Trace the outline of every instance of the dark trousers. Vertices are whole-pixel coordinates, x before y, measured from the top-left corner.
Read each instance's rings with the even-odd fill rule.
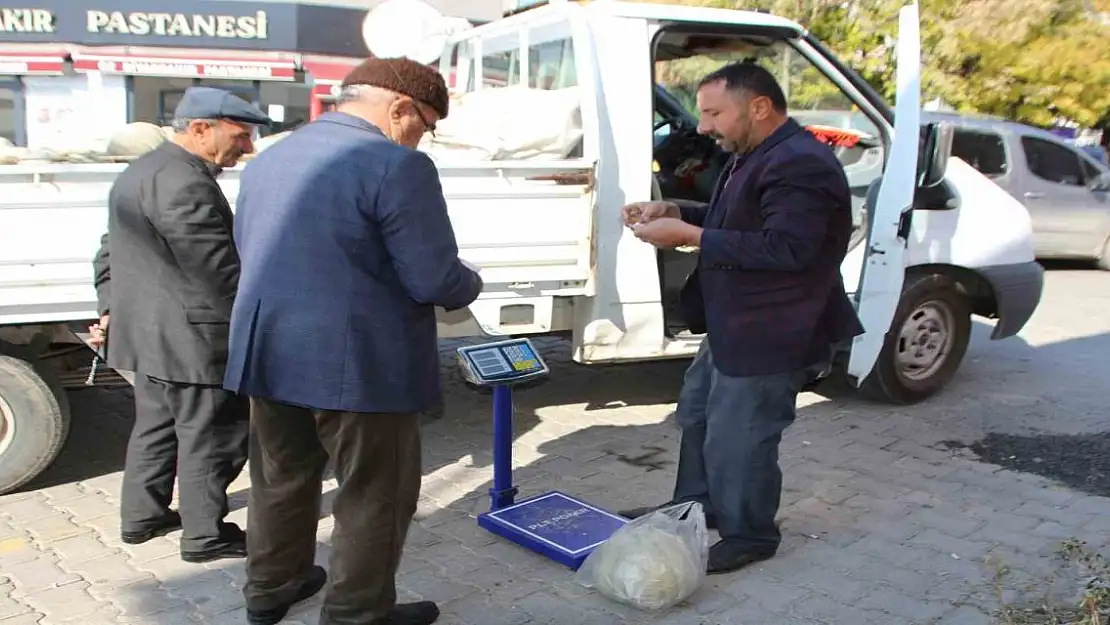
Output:
[[[327,587],[320,625],[366,624],[384,615],[396,602],[395,578],[409,526],[416,509],[421,483],[421,447],[418,414],[374,414],[310,410],[260,398],[251,398],[250,477],[247,581],[243,592],[249,609],[268,610],[291,601],[313,565],[321,500],[321,482],[327,460],[332,459],[338,486],[332,509],[335,518]]]
[[[136,416],[127,451],[121,498],[121,529],[125,532],[146,530],[169,513],[175,477],[178,481],[183,532],[180,548],[185,551],[205,550],[224,543],[220,529],[228,510],[227,489],[246,465],[249,415],[246,399],[217,386],[206,386],[166,381],[137,373],[134,388]]]
[[[676,411],[676,419],[682,431],[674,501],[698,501],[715,514],[721,538],[742,540],[753,551],[775,551],[782,540],[775,520],[781,499],[782,474],[778,462],[778,449],[783,431],[794,421],[797,394],[803,385],[812,379],[824,368],[823,364],[803,371],[748,377],[729,377],[715,368],[709,344],[704,341],[695,359],[686,372]]]

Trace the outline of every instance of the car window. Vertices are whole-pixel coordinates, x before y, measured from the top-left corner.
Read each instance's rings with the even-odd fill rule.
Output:
[[[1036,176],[1049,182],[1074,186],[1084,186],[1086,180],[1079,155],[1066,147],[1046,140],[1029,137],[1022,137],[1021,141],[1029,169]]]
[[[1091,163],[1084,159],[1081,159],[1081,163],[1086,183],[1092,181],[1100,176],[1102,172],[1100,169]]]
[[[964,161],[986,176],[994,177],[1006,174],[1008,170],[1005,150],[1002,137],[992,132],[961,129],[956,129],[953,138],[952,155],[957,157]]]

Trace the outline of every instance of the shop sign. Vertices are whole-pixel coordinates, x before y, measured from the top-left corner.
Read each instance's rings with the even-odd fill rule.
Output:
[[[210,62],[173,59],[137,58],[135,59],[75,59],[75,69],[79,71],[98,71],[109,74],[242,80],[254,80],[291,81],[295,78],[292,64],[287,65],[269,64],[254,64],[227,62]]]
[[[188,0],[175,6],[150,0],[0,0],[0,42],[37,43],[66,43],[82,45],[154,45],[176,47],[202,47],[244,49],[295,49],[298,35],[297,24],[300,13],[308,9],[295,4],[249,1]]]
[[[260,10],[249,16],[235,16],[231,15],[107,11],[87,10],[86,15],[86,30],[93,34],[152,35],[174,37],[199,37],[245,39],[251,40],[268,38],[268,21],[266,12]]]
[[[297,0],[283,2],[259,0],[187,0],[177,3],[158,2],[154,0],[0,0],[0,43],[29,43],[119,46],[159,46],[179,48],[266,50],[363,57],[368,53],[361,37],[361,25],[367,9],[356,6],[332,6]]]
[[[62,58],[37,60],[33,59],[4,58],[0,56],[0,75],[60,75],[64,73],[64,63]]]
[[[54,33],[56,28],[55,16],[50,10],[31,8],[14,8],[0,7],[0,32],[7,33],[38,33],[45,34]]]

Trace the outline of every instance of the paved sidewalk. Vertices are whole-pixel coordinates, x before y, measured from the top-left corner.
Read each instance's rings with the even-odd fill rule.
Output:
[[[743,572],[709,578],[687,605],[657,616],[623,608],[576,586],[567,570],[482,532],[472,517],[487,508],[491,468],[490,395],[464,388],[452,371],[446,416],[425,428],[424,488],[399,582],[403,598],[440,601],[445,625],[661,623],[719,625],[806,623],[899,625],[905,623],[986,624],[997,604],[989,555],[1023,575],[1051,573],[1060,540],[1075,536],[1102,547],[1110,536],[1110,500],[1059,487],[1044,479],[985,464],[943,443],[949,440],[973,441],[990,431],[1029,432],[1030,428],[1076,433],[1110,430],[1101,393],[1107,379],[1107,298],[1093,299],[1090,293],[1110,293],[1110,273],[1058,272],[1051,274],[1045,305],[1020,339],[991,344],[980,330],[958,381],[941,396],[919,406],[894,408],[866,403],[841,391],[806,395],[781,449],[786,483],[781,517],[786,541],[778,557]],[[117,515],[122,447],[131,419],[129,389],[73,391],[74,433],[58,464],[33,490],[0,498],[0,625],[75,623],[244,623],[241,559],[193,566],[177,558],[177,533],[138,547],[120,544]],[[685,362],[665,362],[590,369],[569,363],[565,342],[543,341],[544,354],[557,365],[550,381],[517,394],[516,475],[523,495],[557,487],[612,509],[664,501],[671,490],[678,434],[671,417]],[[246,476],[233,486],[234,521],[246,524]],[[286,622],[316,623],[319,598],[298,607]],[[319,529],[319,562],[326,563],[332,520],[325,510]]]

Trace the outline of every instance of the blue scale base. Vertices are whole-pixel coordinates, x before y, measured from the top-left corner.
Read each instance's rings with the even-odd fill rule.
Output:
[[[507,507],[478,515],[478,525],[488,531],[547,557],[576,571],[592,551],[628,522],[628,520],[560,492],[554,491],[536,496]]]

